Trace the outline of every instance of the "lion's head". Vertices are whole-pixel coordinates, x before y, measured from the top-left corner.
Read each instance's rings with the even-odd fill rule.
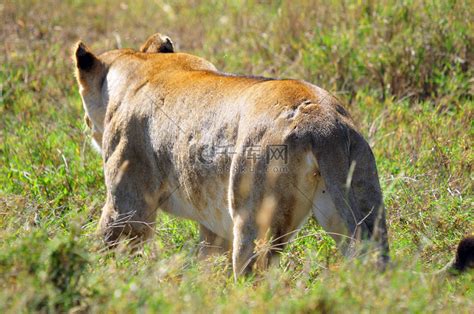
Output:
[[[76,76],[85,111],[85,122],[92,132],[94,146],[100,151],[102,144],[102,138],[104,130],[104,123],[109,95],[108,94],[108,86],[105,79],[108,71],[109,65],[113,60],[115,55],[120,54],[120,51],[129,51],[129,49],[124,49],[111,51],[97,57],[81,40],[74,45],[73,53],[73,57],[76,67]],[[148,38],[138,52],[145,53],[174,53],[174,48],[173,43],[169,37],[158,33],[156,33]]]

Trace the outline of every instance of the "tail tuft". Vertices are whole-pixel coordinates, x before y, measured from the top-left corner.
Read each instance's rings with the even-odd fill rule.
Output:
[[[461,240],[457,248],[456,257],[452,267],[455,271],[463,272],[474,268],[474,235],[469,235]]]

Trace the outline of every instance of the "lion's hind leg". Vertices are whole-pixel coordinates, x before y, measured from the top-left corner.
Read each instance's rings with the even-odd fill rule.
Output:
[[[226,253],[230,251],[231,247],[230,241],[218,235],[207,228],[204,225],[200,224],[200,242],[198,254],[198,259],[204,260],[212,256],[217,255],[221,255]]]
[[[297,182],[299,174],[296,170],[281,171],[282,167],[276,167],[276,163],[259,160],[254,163],[255,167],[248,166],[251,162],[244,160],[248,167],[232,167],[229,198],[234,227],[233,234],[233,265],[235,278],[243,274],[250,274],[253,268],[264,270],[269,266],[278,262],[280,254],[308,215],[311,207],[309,203],[298,189]],[[233,160],[234,164],[238,162],[237,158]]]

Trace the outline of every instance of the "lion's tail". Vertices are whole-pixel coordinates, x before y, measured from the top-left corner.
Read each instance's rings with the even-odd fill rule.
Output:
[[[389,250],[385,212],[381,190],[374,156],[369,145],[361,135],[351,127],[341,124],[329,135],[312,135],[312,149],[319,166],[319,170],[336,209],[345,221],[351,232],[358,229],[362,238],[371,238],[380,245],[382,260],[385,265],[389,258]],[[446,273],[457,274],[474,269],[474,233],[463,238],[458,244],[455,258],[441,270],[435,273]]]
[[[320,172],[336,208],[342,216],[350,230],[354,235],[362,238],[375,240],[379,244],[383,261],[389,261],[389,249],[382,193],[380,186],[375,160],[370,146],[360,134],[350,126],[339,124],[329,136],[313,136],[312,149],[318,163]]]

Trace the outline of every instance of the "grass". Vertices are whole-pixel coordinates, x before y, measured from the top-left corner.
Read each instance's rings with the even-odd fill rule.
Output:
[[[474,231],[473,164],[474,108],[473,91],[473,6],[467,1],[300,1],[246,2],[154,1],[47,1],[22,0],[0,4],[2,37],[0,83],[0,312],[26,312],[210,312],[444,312],[469,313],[474,307],[474,278],[472,273],[452,278],[431,275],[452,259],[455,245],[463,235]],[[144,257],[134,257],[118,252],[114,255],[103,251],[94,233],[105,194],[100,156],[93,151],[83,123],[83,110],[74,79],[69,47],[80,37],[97,52],[118,47],[137,47],[151,34],[158,31],[169,35],[181,50],[199,55],[211,61],[222,71],[271,76],[303,78],[333,92],[344,102],[373,147],[377,160],[385,197],[394,267],[381,275],[360,261],[348,261],[339,257],[331,241],[312,220],[301,232],[299,238],[284,252],[280,267],[254,278],[233,282],[230,266],[222,256],[204,264],[196,259],[197,229],[195,224],[162,214],[158,218],[155,240],[146,247]]]

